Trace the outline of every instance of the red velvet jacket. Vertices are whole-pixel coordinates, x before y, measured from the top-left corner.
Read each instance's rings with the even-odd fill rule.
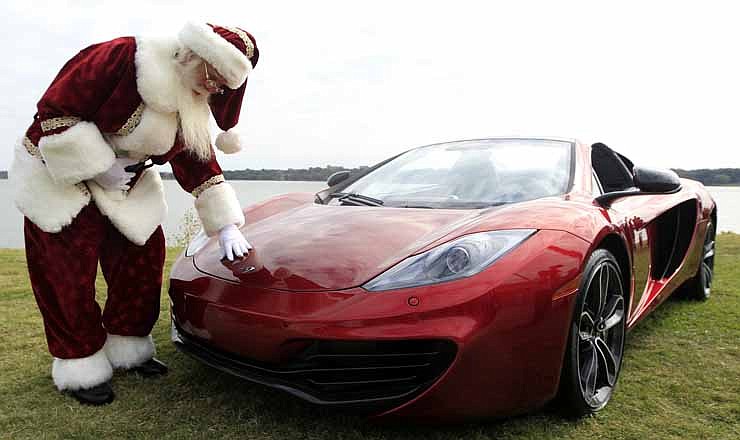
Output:
[[[71,221],[77,213],[92,198],[104,214],[133,242],[142,244],[165,218],[166,210],[161,181],[157,172],[151,168],[137,176],[138,180],[128,193],[108,193],[89,179],[109,168],[116,157],[127,156],[162,164],[169,162],[179,184],[196,197],[195,207],[207,233],[213,236],[223,225],[244,223],[241,209],[231,186],[225,183],[214,153],[209,161],[201,161],[185,147],[178,136],[177,94],[182,86],[175,68],[174,54],[179,48],[177,41],[122,37],[86,48],[66,63],[38,103],[38,110],[22,144],[18,146],[10,175],[14,182],[17,206],[32,221],[47,232],[57,232]]]

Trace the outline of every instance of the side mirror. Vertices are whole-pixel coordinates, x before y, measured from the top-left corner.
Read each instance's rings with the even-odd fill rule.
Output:
[[[675,193],[681,190],[681,185],[680,180],[677,174],[671,170],[665,169],[654,169],[642,167],[633,167],[633,181],[636,188],[633,188],[622,191],[609,192],[596,197],[595,200],[598,204],[604,207],[608,207],[613,200],[625,197],[652,194],[668,194]]]
[[[330,187],[334,186],[338,184],[347,179],[350,175],[350,171],[340,171],[336,172],[329,176],[327,180],[327,185]]]
[[[654,193],[671,193],[680,190],[681,186],[678,174],[668,169],[657,169],[641,167],[634,167],[633,172],[635,186],[643,192]]]

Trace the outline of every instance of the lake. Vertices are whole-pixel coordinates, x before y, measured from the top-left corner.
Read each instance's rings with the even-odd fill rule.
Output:
[[[243,207],[266,199],[276,195],[293,192],[316,192],[326,187],[325,182],[248,181],[231,181]],[[0,248],[24,248],[23,237],[23,217],[13,204],[11,197],[11,190],[8,180],[0,180],[0,211],[5,213],[0,220]],[[188,210],[194,212],[192,196],[181,189],[175,181],[169,180],[164,182],[169,210],[167,222],[163,226],[169,243],[173,244],[177,236],[182,234],[181,226]],[[718,230],[740,233],[740,187],[708,187],[709,191],[715,199],[718,205],[719,225]]]

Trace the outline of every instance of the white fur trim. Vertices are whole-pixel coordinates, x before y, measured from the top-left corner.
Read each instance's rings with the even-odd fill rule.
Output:
[[[82,121],[60,133],[42,137],[39,143],[39,147],[48,169],[55,182],[63,184],[73,184],[89,179],[111,167],[114,162],[115,154],[95,124],[91,122]]]
[[[124,336],[108,334],[104,348],[105,354],[110,363],[113,368],[118,368],[127,369],[135,367],[152,358],[156,352],[154,344],[151,335],[142,337],[132,336]]]
[[[176,61],[174,54],[180,46],[175,38],[150,38],[136,37],[137,46],[135,58],[137,81],[137,90],[145,103],[160,112],[167,113],[177,112],[177,96],[183,86],[176,68]]]
[[[216,139],[215,144],[218,149],[227,154],[231,154],[236,153],[242,150],[242,146],[240,137],[239,133],[232,129],[224,132],[219,133]]]
[[[98,208],[124,236],[137,245],[143,245],[160,224],[167,218],[167,208],[162,181],[157,170],[149,168],[141,176],[132,190],[126,194],[119,191],[107,192],[93,181],[87,182]]]
[[[215,236],[221,228],[229,224],[240,226],[244,224],[244,216],[239,202],[233,189],[229,184],[224,182],[213,186],[202,192],[195,201],[195,207],[204,229],[208,236]]]
[[[178,126],[177,112],[168,113],[160,112],[155,110],[150,106],[145,106],[141,116],[141,120],[134,130],[129,134],[124,136],[114,135],[109,136],[109,141],[119,150],[141,153],[148,155],[162,155],[169,151],[173,145]]]
[[[82,208],[90,202],[90,194],[82,191],[75,185],[58,184],[53,181],[47,169],[40,159],[30,155],[20,140],[16,143],[14,158],[9,174],[9,182],[17,208],[36,225],[45,232],[57,233],[65,226],[69,225]]]
[[[55,385],[60,391],[69,390],[87,389],[111,380],[113,372],[111,365],[103,349],[92,355],[84,358],[66,359],[54,358],[52,365],[52,377]]]
[[[232,89],[236,89],[243,84],[252,69],[252,65],[246,55],[225,39],[213,31],[210,26],[200,23],[188,22],[179,33],[179,40],[214,67],[227,82],[227,86]]]

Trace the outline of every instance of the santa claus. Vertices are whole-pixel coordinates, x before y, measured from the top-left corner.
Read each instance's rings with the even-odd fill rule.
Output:
[[[42,316],[52,363],[52,378],[58,389],[87,404],[104,404],[115,399],[109,382],[115,368],[150,376],[164,375],[168,368],[154,357],[155,349],[150,333],[158,317],[165,250],[165,242],[161,226],[167,211],[161,179],[151,165],[169,163],[179,185],[194,196],[195,207],[206,234],[219,237],[222,253],[229,259],[246,255],[250,246],[238,228],[245,220],[234,190],[225,181],[211,145],[209,122],[211,114],[224,132],[217,136],[216,146],[228,153],[240,150],[238,137],[231,129],[237,124],[247,78],[260,56],[253,36],[240,28],[188,23],[174,39],[125,37],[90,46],[67,62],[39,101],[33,123],[17,146],[10,176],[17,206],[25,216],[24,237],[30,281]],[[94,286],[98,262],[109,288],[103,311],[96,302]]]

